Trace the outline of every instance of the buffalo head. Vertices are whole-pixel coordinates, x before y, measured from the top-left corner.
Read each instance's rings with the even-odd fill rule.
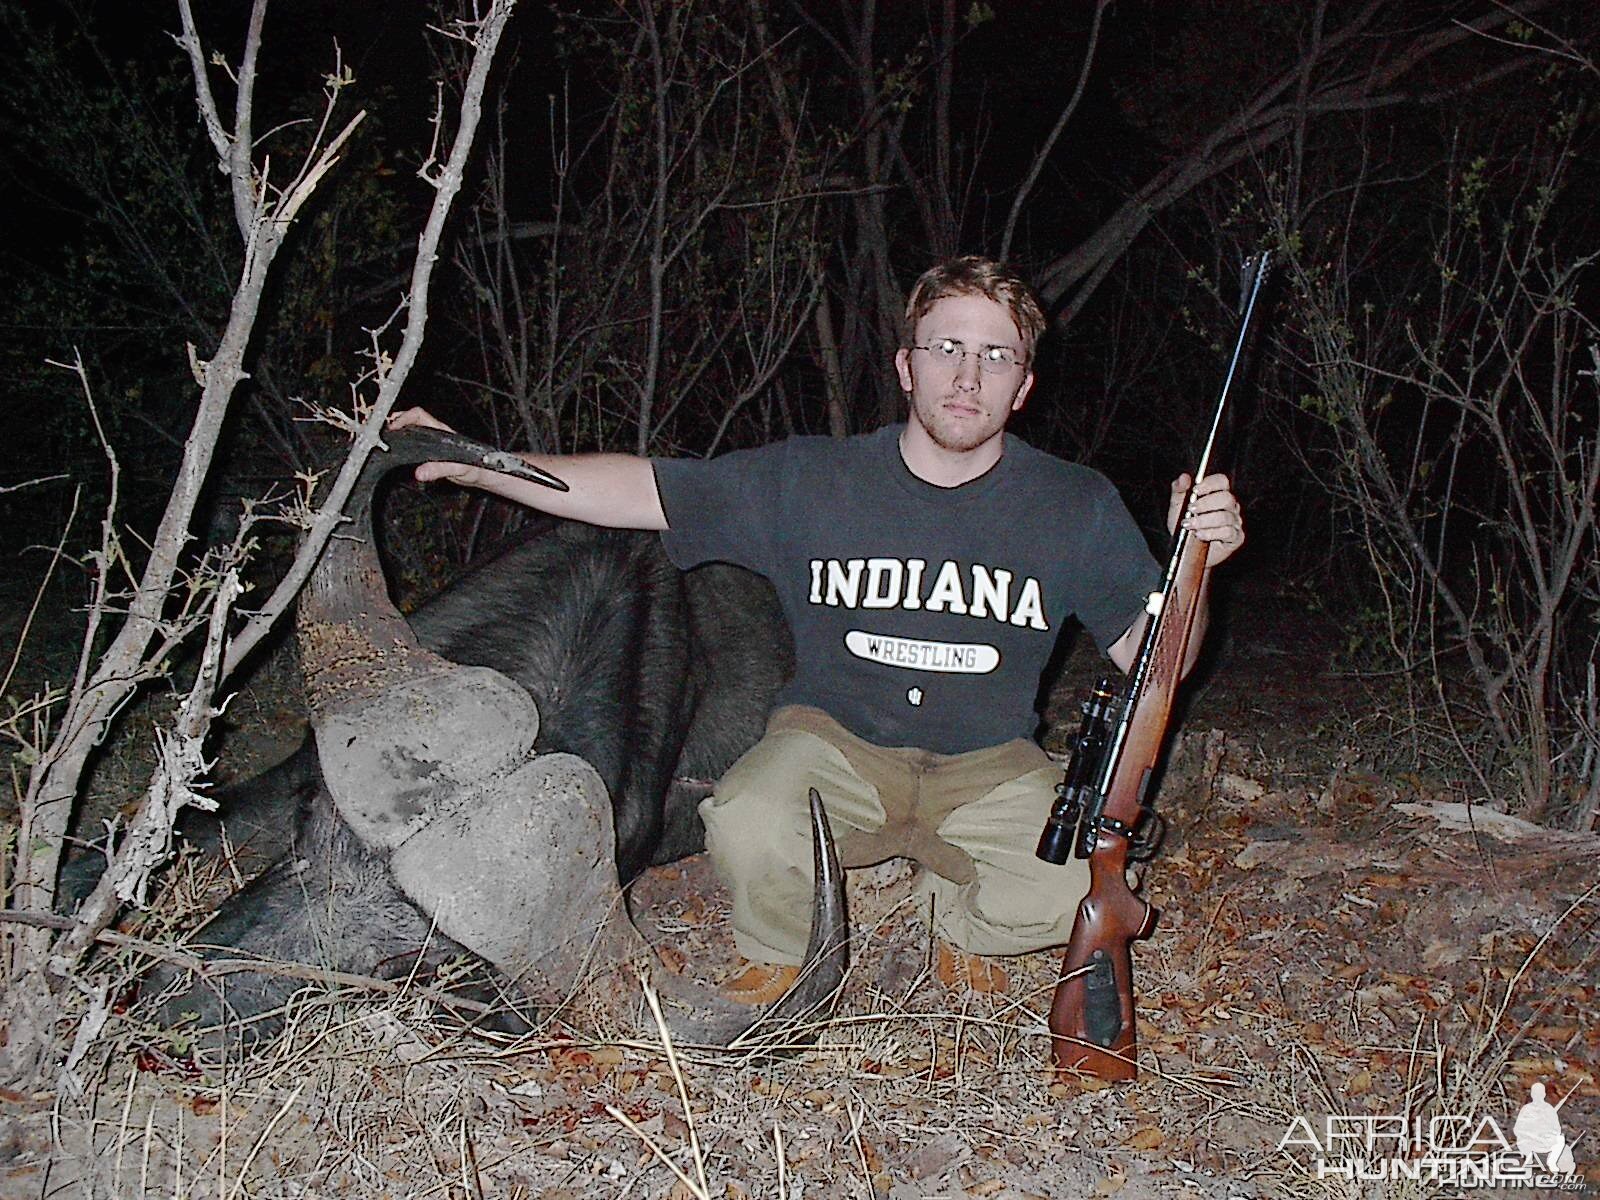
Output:
[[[327,788],[340,819],[363,848],[384,862],[395,886],[445,934],[480,955],[534,996],[564,996],[585,971],[635,964],[650,974],[669,1005],[669,1023],[682,1038],[724,1044],[778,1025],[792,1039],[801,1021],[825,1008],[841,984],[848,955],[842,875],[818,797],[811,792],[816,872],[811,942],[799,984],[766,1012],[733,1005],[666,972],[628,917],[616,869],[612,801],[594,768],[574,754],[535,754],[540,712],[525,688],[494,669],[456,665],[423,648],[390,600],[374,543],[371,497],[382,474],[430,459],[467,462],[561,486],[515,457],[450,434],[411,429],[389,435],[390,451],[373,455],[347,507],[352,529],[332,540],[299,604],[298,633],[315,738]]]

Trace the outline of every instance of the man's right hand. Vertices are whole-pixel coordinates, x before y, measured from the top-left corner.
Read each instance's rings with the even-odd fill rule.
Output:
[[[434,461],[419,465],[413,474],[419,483],[442,480],[480,489],[553,516],[609,527],[659,531],[669,528],[657,489],[653,466],[648,458],[616,453],[599,453],[559,456],[519,453],[524,462],[567,483],[568,491],[561,491],[531,480],[480,467]],[[426,428],[453,433],[457,432],[422,408],[410,408],[391,414],[386,429]]]
[[[462,486],[477,487],[482,486],[485,473],[481,468],[463,463],[435,461],[419,464],[414,471],[416,482],[425,483],[441,480],[452,482]],[[386,429],[426,428],[451,433],[458,432],[420,406],[392,412],[386,423]]]

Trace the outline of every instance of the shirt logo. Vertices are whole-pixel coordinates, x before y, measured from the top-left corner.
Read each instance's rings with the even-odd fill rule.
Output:
[[[850,630],[845,637],[845,645],[848,651],[857,658],[920,671],[967,674],[985,674],[994,671],[1001,659],[997,647],[981,644],[965,644],[878,635],[859,630]]]
[[[1041,586],[1033,576],[1018,581],[1010,570],[973,564],[965,571],[959,563],[948,559],[930,571],[927,560],[884,558],[810,560],[810,577],[809,602],[814,605],[862,609],[894,609],[950,613],[1044,631],[1050,629],[1044,617]]]

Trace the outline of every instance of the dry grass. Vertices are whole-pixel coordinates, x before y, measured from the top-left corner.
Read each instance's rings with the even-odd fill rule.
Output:
[[[652,1002],[633,978],[592,979],[563,1011],[520,1039],[477,1036],[441,1014],[418,980],[390,995],[314,982],[290,1006],[285,1034],[259,1057],[186,1066],[181,1038],[164,1070],[146,1002],[113,1015],[80,1067],[84,1096],[6,1097],[0,1112],[0,1194],[195,1197],[388,1196],[602,1198],[846,1198],[1155,1196],[1409,1199],[1427,1192],[1399,1184],[1379,1193],[1316,1178],[1275,1146],[1294,1115],[1486,1111],[1506,1128],[1531,1079],[1550,1079],[1553,1099],[1578,1084],[1562,1118],[1574,1135],[1600,1129],[1600,1089],[1594,1085],[1597,939],[1592,867],[1570,846],[1475,846],[1469,836],[1398,816],[1392,803],[1415,793],[1339,763],[1320,779],[1215,733],[1188,739],[1163,792],[1178,836],[1150,871],[1149,887],[1163,915],[1154,938],[1136,948],[1142,1072],[1136,1085],[1107,1089],[1059,1085],[1046,1069],[1045,1017],[1058,956],[1043,953],[1010,962],[1011,992],[1000,997],[947,991],[931,976],[931,942],[907,872],[880,869],[851,877],[855,956],[839,1016],[814,1047],[792,1057],[670,1045],[652,1018]],[[711,977],[732,962],[724,907],[690,865],[647,897],[654,929]],[[164,940],[191,923],[229,883],[188,863],[138,933]],[[97,968],[118,985],[140,967],[134,947],[104,954]]]
[[[1060,1086],[1044,1069],[1043,1017],[1053,971],[1052,955],[1019,959],[1010,996],[949,995],[929,976],[905,880],[855,886],[852,897],[867,929],[841,1015],[817,1047],[794,1059],[672,1046],[646,1015],[643,1035],[579,1038],[570,1023],[551,1022],[519,1040],[485,1040],[440,1022],[436,1008],[414,992],[384,998],[312,988],[290,1007],[286,1034],[258,1059],[210,1063],[198,1079],[134,1069],[145,1034],[136,1009],[113,1022],[99,1048],[99,1082],[80,1103],[58,1097],[46,1115],[54,1148],[46,1191],[115,1196],[287,1196],[762,1197],[1284,1196],[1337,1200],[1358,1192],[1308,1175],[1273,1149],[1292,1115],[1386,1110],[1508,1112],[1504,1075],[1549,1005],[1535,1003],[1513,1020],[1517,1002],[1550,987],[1549,944],[1592,917],[1592,895],[1570,909],[1513,968],[1475,1022],[1462,1011],[1408,1014],[1403,1044],[1336,1040],[1327,1027],[1352,1020],[1348,988],[1327,987],[1322,1005],[1289,1014],[1270,1004],[1207,1008],[1204,1054],[1173,1051],[1187,1034],[1184,1007],[1164,1002],[1174,978],[1219,970],[1217,902],[1199,911],[1195,939],[1159,937],[1141,957],[1145,1070],[1134,1087],[1101,1090]],[[1394,1052],[1392,1080],[1363,1079],[1353,1064],[1372,1074],[1377,1052]],[[568,1019],[619,1008],[590,993]],[[1406,1185],[1358,1193],[1400,1200],[1429,1193]],[[640,991],[638,1009],[651,1013],[654,998]],[[1574,965],[1593,978],[1593,954]]]

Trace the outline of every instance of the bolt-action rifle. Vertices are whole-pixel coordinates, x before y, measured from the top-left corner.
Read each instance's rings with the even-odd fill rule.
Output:
[[[1149,782],[1163,745],[1202,590],[1208,544],[1180,526],[1160,591],[1151,594],[1147,606],[1150,617],[1124,688],[1113,676],[1102,679],[1082,708],[1083,718],[1069,764],[1037,851],[1040,859],[1063,864],[1070,852],[1089,860],[1091,886],[1078,911],[1049,1016],[1053,1059],[1059,1076],[1081,1071],[1111,1082],[1135,1078],[1135,1018],[1130,945],[1152,931],[1157,911],[1129,887],[1126,865],[1154,856],[1164,824],[1155,811]],[[1211,427],[1193,479],[1206,477],[1233,387],[1241,372],[1245,346],[1268,267],[1268,254],[1246,265],[1240,328]]]

